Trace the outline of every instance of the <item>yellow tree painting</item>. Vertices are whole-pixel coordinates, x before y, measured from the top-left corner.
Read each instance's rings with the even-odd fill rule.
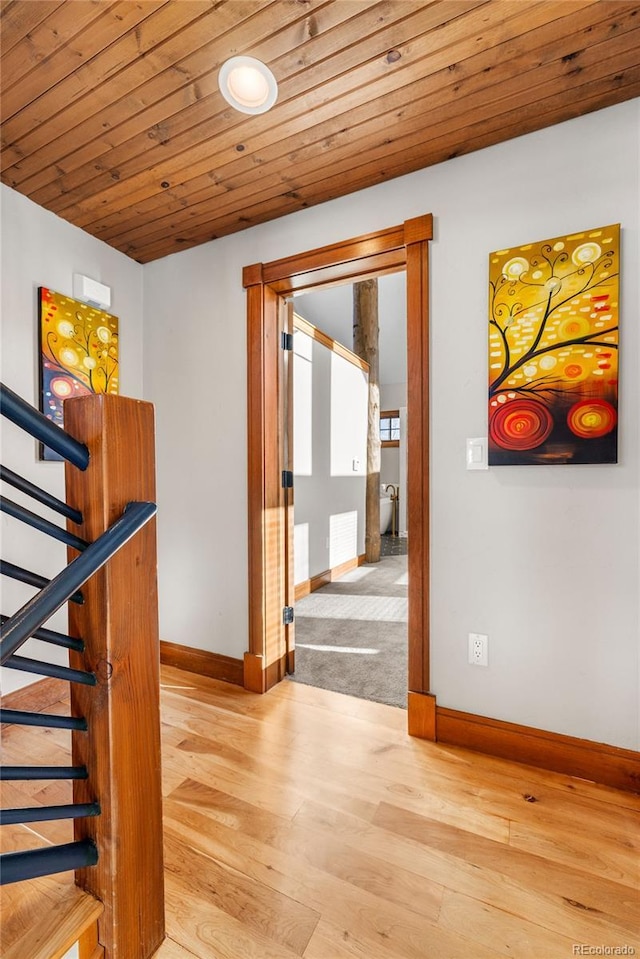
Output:
[[[45,287],[39,287],[41,409],[45,416],[61,427],[63,426],[63,403],[68,398],[90,393],[118,393],[119,368],[118,357],[118,318],[95,307],[55,292]],[[62,458],[47,447],[41,447],[41,458],[46,460]]]
[[[496,252],[490,255],[489,314],[489,465],[617,463],[618,333],[620,226],[613,225]]]

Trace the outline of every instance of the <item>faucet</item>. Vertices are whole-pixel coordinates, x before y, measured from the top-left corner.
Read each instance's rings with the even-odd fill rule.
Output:
[[[393,484],[387,484],[385,487],[385,492],[392,491],[390,497],[392,505],[392,510],[391,535],[396,537],[397,533],[398,519],[397,513],[399,493],[399,488]]]

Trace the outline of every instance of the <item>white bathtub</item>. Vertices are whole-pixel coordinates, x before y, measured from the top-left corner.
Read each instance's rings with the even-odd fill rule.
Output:
[[[380,533],[383,534],[387,532],[391,524],[392,518],[392,501],[389,496],[381,497],[380,498]]]

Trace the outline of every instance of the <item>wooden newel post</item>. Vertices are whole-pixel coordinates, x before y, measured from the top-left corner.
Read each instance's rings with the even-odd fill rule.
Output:
[[[379,358],[378,291],[377,278],[355,283],[353,287],[353,351],[369,364],[369,391],[368,414],[365,549],[366,563],[379,562],[381,549],[380,534],[380,415]]]
[[[99,801],[102,812],[99,818],[76,820],[76,839],[91,837],[99,848],[99,865],[76,873],[76,883],[104,902],[105,910],[99,924],[99,940],[105,949],[105,959],[150,959],[164,938],[164,914],[159,699],[159,649],[157,597],[156,523],[152,519],[83,587],[84,605],[69,604],[70,633],[85,640],[85,654],[70,653],[71,666],[92,670],[98,676],[98,687],[72,686],[72,714],[87,717],[88,733],[73,733],[73,763],[88,766],[88,780],[74,782],[74,802]],[[90,395],[65,402],[65,429],[88,446],[91,460],[85,473],[66,465],[67,501],[83,513],[83,527],[69,527],[92,542],[116,520],[130,501],[155,501],[154,414],[152,404],[117,396]]]

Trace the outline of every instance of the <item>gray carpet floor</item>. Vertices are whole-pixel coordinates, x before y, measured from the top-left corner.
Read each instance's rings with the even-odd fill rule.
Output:
[[[301,600],[296,603],[296,672],[289,678],[295,681],[383,703],[406,708],[408,653],[407,626],[407,555],[385,556],[378,564],[364,565]]]

